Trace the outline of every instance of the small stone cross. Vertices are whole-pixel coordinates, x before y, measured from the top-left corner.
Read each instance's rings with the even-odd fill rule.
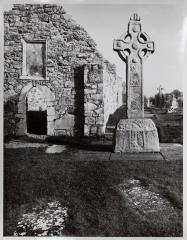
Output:
[[[147,58],[150,54],[154,52],[154,42],[150,40],[149,36],[144,32],[142,32],[140,17],[138,14],[133,14],[130,19],[128,26],[128,30],[126,34],[122,35],[119,40],[114,40],[113,47],[114,51],[116,51],[120,57],[126,64],[126,83],[127,113],[127,119],[144,118],[144,107],[143,84],[143,60]]]
[[[162,92],[164,88],[162,88],[161,84],[157,89],[159,93],[159,95],[162,95]]]

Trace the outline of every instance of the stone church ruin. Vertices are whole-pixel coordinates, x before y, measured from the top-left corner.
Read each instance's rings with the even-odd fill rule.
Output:
[[[95,43],[85,30],[72,19],[65,11],[62,6],[47,4],[42,5],[34,4],[15,4],[11,10],[4,13],[4,123],[4,135],[15,135],[19,136],[28,134],[39,135],[92,136],[100,136],[104,135],[107,121],[109,117],[118,107],[122,105],[122,85],[116,74],[115,65],[113,65],[103,58],[101,54],[97,51]]]

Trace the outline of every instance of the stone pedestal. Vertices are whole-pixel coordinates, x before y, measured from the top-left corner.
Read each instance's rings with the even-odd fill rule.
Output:
[[[138,152],[160,152],[158,135],[156,127],[154,123],[151,119],[121,119],[118,124],[117,127],[115,135],[114,152],[131,152],[129,153]]]

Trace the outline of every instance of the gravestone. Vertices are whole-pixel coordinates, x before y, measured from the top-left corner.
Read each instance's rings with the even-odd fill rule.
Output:
[[[130,19],[128,26],[128,30],[126,34],[122,35],[119,40],[114,40],[114,51],[116,51],[120,57],[126,64],[126,96],[127,104],[126,113],[127,119],[121,119],[118,124],[115,135],[115,141],[114,152],[159,152],[159,143],[157,130],[154,123],[151,119],[144,119],[144,106],[143,83],[143,60],[147,58],[150,54],[154,52],[154,42],[150,40],[149,36],[144,32],[142,30],[139,14],[133,14]]]
[[[164,88],[160,85],[157,89],[158,90],[158,94],[155,95],[155,107],[159,108],[163,108],[164,106],[165,100],[163,92]]]
[[[159,93],[160,96],[164,94],[163,93],[164,88],[160,85],[159,86],[157,89]]]
[[[175,96],[173,96],[172,103],[171,107],[169,108],[168,113],[171,113],[176,112],[176,111],[179,106],[177,100]]]
[[[173,96],[172,105],[171,107],[174,109],[177,109],[178,108],[178,104],[177,100],[175,96]]]

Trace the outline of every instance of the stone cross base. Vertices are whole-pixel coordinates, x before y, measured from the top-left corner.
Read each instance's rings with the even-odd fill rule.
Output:
[[[115,137],[114,152],[126,152],[130,153],[137,152],[160,152],[158,135],[156,127],[154,123],[151,119],[121,119],[118,124],[117,127],[115,134]]]

